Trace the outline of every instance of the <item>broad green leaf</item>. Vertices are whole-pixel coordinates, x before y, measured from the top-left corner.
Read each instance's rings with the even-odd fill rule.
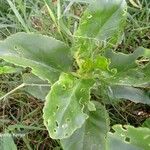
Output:
[[[114,52],[111,50],[107,50],[105,54],[105,55],[109,60],[110,58],[111,65],[110,63],[110,68],[113,68],[111,69],[116,68],[117,70],[117,72],[122,72],[132,68],[136,68],[138,66],[137,62],[136,62],[139,57],[146,57],[150,58],[150,50],[142,47],[137,48],[132,54],[126,54],[119,52]]]
[[[140,148],[137,146],[131,144],[125,141],[125,139],[119,138],[121,137],[117,135],[109,132],[108,135],[107,146],[108,148],[106,149],[111,150],[120,150],[121,147],[121,150],[145,150],[141,148]]]
[[[64,150],[106,150],[106,139],[107,133],[109,130],[109,117],[106,110],[104,106],[103,106],[99,103],[95,102],[96,107],[96,111],[91,112],[89,113],[89,117],[81,128],[74,132],[74,134],[70,137],[61,141],[62,146]]]
[[[110,65],[110,69],[116,69],[117,71],[117,72],[112,78],[108,79],[111,84],[122,85],[140,87],[150,87],[150,63],[146,64],[144,64],[143,60],[149,61],[150,57],[150,50],[140,47],[133,52],[135,53],[129,54],[124,54],[119,52],[117,53],[110,50],[106,51],[106,55],[105,56],[109,59],[110,59],[111,64]]]
[[[99,48],[98,50],[97,46],[100,46],[105,43],[107,45],[104,47],[112,46],[116,45],[117,42],[121,37],[123,33],[123,30],[126,18],[126,4],[125,0],[94,0],[96,1],[91,1],[87,9],[84,13],[81,19],[78,30],[76,31],[75,36],[76,41],[75,42],[75,52],[78,52],[75,54],[75,58],[81,57],[82,59],[84,58],[88,58],[99,53]]]
[[[72,59],[71,61],[70,51],[68,47],[63,43],[53,38],[45,36],[38,34],[16,33],[18,34],[13,35],[5,40],[5,41],[0,42],[0,58],[1,58],[7,61],[23,67],[31,67],[34,74],[45,80],[46,78],[49,82],[53,82],[52,83],[58,79],[60,72],[64,71],[68,71],[71,69]]]
[[[111,78],[107,80],[111,85],[116,85],[127,86],[131,86],[143,88],[147,90],[149,90],[150,88],[150,76],[144,69],[140,68],[135,68],[137,69],[131,69],[121,73],[116,74]]]
[[[119,99],[122,98],[128,100],[126,99],[133,101],[133,102],[138,103],[150,104],[150,93],[145,91],[141,89],[136,88],[129,86],[123,86],[119,85],[121,86],[114,85],[116,86],[111,86],[109,91],[109,95],[110,97]]]
[[[96,0],[92,2],[91,2],[84,14],[82,18],[77,32],[76,31],[76,36],[81,36],[87,38],[94,38],[100,41],[104,41],[111,38],[117,38],[113,36],[117,34],[119,34],[120,30],[122,31],[123,27],[123,24],[126,19],[124,16],[125,16],[126,3],[125,0]]]
[[[131,86],[145,88],[149,89],[150,87],[150,76],[142,69],[132,69],[134,70],[130,69],[132,70],[127,70],[127,71],[120,74],[117,74],[113,77],[107,80],[111,83],[110,84],[118,85]]]
[[[114,137],[120,141],[118,146],[120,146],[122,150],[128,150],[124,148],[125,144],[129,146],[129,145],[136,146],[136,149],[135,148],[131,149],[130,147],[130,150],[148,150],[150,149],[150,129],[142,127],[136,128],[132,126],[127,125],[127,126],[122,127],[121,125],[117,125],[113,126],[113,128],[115,132],[110,134],[110,135],[114,135],[112,137],[113,139]],[[118,147],[113,144],[115,143],[111,144],[114,148],[114,146],[116,147]],[[112,149],[110,146],[110,150],[118,150],[116,149]],[[111,138],[109,139],[112,140]],[[120,143],[122,142],[123,144]]]
[[[17,148],[14,142],[12,135],[6,132],[3,134],[1,134],[0,139],[0,149],[3,150],[17,150]]]
[[[26,86],[25,85],[24,90],[33,96],[44,101],[46,96],[48,93],[50,89],[50,86],[48,82],[43,80],[42,80],[33,74],[29,73],[25,74],[22,75],[23,80],[23,84],[24,82]]]
[[[48,130],[51,138],[56,139],[61,139],[66,138],[72,135],[74,131],[81,127],[84,123],[88,117],[88,116],[84,111],[84,107],[89,104],[90,100],[90,91],[91,87],[93,84],[93,80],[89,79],[78,79],[75,77],[71,75],[65,74],[63,73],[60,77],[59,81],[56,82],[51,88],[51,90],[46,99],[45,105],[43,110],[44,114],[43,113],[44,123]]]

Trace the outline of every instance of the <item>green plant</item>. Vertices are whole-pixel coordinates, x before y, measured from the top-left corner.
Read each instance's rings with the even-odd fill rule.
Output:
[[[131,54],[125,54],[113,51],[121,41],[126,19],[126,2],[123,0],[100,0],[93,1],[83,0],[81,1],[88,4],[88,5],[80,21],[79,26],[73,37],[74,40],[71,46],[64,43],[53,38],[37,34],[27,33],[18,33],[8,38],[0,43],[0,57],[4,60],[19,66],[32,68],[32,73],[39,77],[43,80],[47,80],[51,86],[51,89],[46,98],[45,105],[43,109],[43,115],[44,123],[52,139],[60,139],[62,147],[66,150],[89,149],[104,149],[115,150],[120,149],[120,145],[124,150],[129,149],[136,150],[140,149],[147,150],[149,149],[150,131],[147,127],[139,128],[135,128],[131,126],[126,126],[116,125],[112,127],[115,132],[110,131],[109,118],[107,111],[104,105],[106,103],[111,103],[110,99],[128,99],[137,103],[140,102],[146,104],[150,104],[150,95],[149,91],[150,79],[150,64],[149,60],[150,56],[150,50],[142,47],[138,48]],[[95,99],[92,97],[101,95],[101,99]],[[21,87],[25,86],[27,84],[23,84]]]

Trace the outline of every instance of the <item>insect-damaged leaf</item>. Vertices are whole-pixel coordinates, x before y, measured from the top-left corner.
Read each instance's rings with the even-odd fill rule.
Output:
[[[99,103],[95,102],[96,107],[96,111],[91,112],[89,113],[89,117],[81,128],[74,132],[74,134],[70,137],[61,141],[62,146],[64,149],[65,150],[105,150],[107,146],[106,145],[107,132],[109,131],[109,117],[107,112],[104,106],[103,106]]]
[[[61,71],[69,71],[71,68],[72,62],[69,49],[64,43],[57,40],[53,38],[45,36],[38,34],[16,33],[18,34],[13,35],[0,43],[0,58],[1,58],[7,61],[23,67],[31,67],[34,74],[44,79],[45,80],[46,79],[50,81],[48,82],[53,82],[57,80]]]
[[[111,64],[110,65],[110,69],[116,69],[117,71],[115,75],[111,78],[107,80],[109,80],[111,84],[122,85],[140,87],[149,87],[150,83],[150,61],[149,63],[150,55],[150,50],[140,47],[133,52],[135,53],[129,54],[124,54],[119,52],[117,53],[110,50],[106,51],[106,52],[105,56],[109,59],[110,59]]]
[[[50,135],[53,139],[61,139],[66,138],[72,135],[74,131],[81,127],[84,123],[88,116],[84,111],[84,106],[88,106],[90,102],[90,91],[91,87],[93,84],[93,80],[89,79],[78,79],[71,75],[65,74],[63,73],[60,77],[59,81],[56,82],[51,88],[51,90],[46,99],[45,105],[43,110],[44,114],[43,113],[44,123],[48,130]]]
[[[113,52],[112,50],[108,50],[105,52],[105,56],[109,59],[110,59],[111,65],[110,63],[110,67],[111,69],[116,68],[117,70],[117,72],[121,72],[126,71],[129,69],[135,68],[138,67],[138,63],[135,61],[138,61],[138,58],[143,57],[145,57],[150,58],[150,50],[142,47],[137,48],[132,54],[126,54],[119,52]]]
[[[132,126],[127,125],[123,127],[120,125],[117,125],[113,126],[114,133],[109,133],[109,138],[108,142],[109,150],[120,150],[120,146],[122,150],[149,150],[150,148],[150,129],[142,127],[136,128]]]

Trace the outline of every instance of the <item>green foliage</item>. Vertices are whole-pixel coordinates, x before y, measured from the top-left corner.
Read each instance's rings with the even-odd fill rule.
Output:
[[[109,1],[101,0],[102,1],[97,0],[95,1],[90,3],[87,9],[84,13],[82,17],[80,22],[79,27],[75,34],[75,39],[76,41],[74,50],[75,52],[75,57],[80,68],[82,66],[82,62],[85,61],[90,58],[93,62],[96,56],[96,55],[101,53],[103,49],[110,47],[112,47],[117,43],[118,43],[123,33],[124,26],[126,19],[126,4],[124,0],[118,0],[120,1],[112,0],[107,0]]]
[[[61,140],[62,147],[66,150],[78,150],[78,149],[82,150],[93,149],[97,150],[102,149],[106,149],[106,141],[107,133],[109,130],[109,117],[107,112],[104,106],[97,102],[94,102],[96,106],[96,111],[92,111],[88,113],[89,117],[81,128],[75,132],[74,133],[72,136],[67,139]]]
[[[113,43],[116,44],[116,43],[122,34],[122,32],[124,25],[125,22],[124,17],[126,14],[126,10],[125,12],[126,6],[126,5],[125,1],[107,0],[109,1],[101,0],[102,1],[96,0],[95,2],[91,2],[81,19],[79,27],[75,35],[75,36],[87,39],[93,39],[100,42],[102,41],[106,41],[112,45]]]
[[[43,119],[44,117],[44,122],[49,132],[51,137],[55,139],[62,139],[68,137],[78,128],[80,128],[88,117],[88,115],[83,112],[84,108],[84,107],[88,105],[90,100],[90,89],[93,84],[93,81],[89,79],[76,79],[74,76],[66,74],[62,74],[60,77],[59,81],[56,82],[51,88],[51,90],[46,99],[45,106],[43,112],[44,112]]]
[[[117,125],[113,126],[113,128],[115,132],[116,133],[109,133],[110,135],[110,141],[115,139],[118,143],[122,143],[121,142],[125,144],[123,145],[121,144],[120,146],[122,145],[122,148],[123,150],[127,150],[129,146],[131,150],[132,149],[135,150],[139,149],[144,150],[149,150],[150,148],[149,142],[150,140],[150,129],[142,127],[136,128],[132,126],[127,125],[127,126],[122,127],[121,125]],[[111,144],[112,147],[117,146],[119,145],[112,143],[114,144]],[[131,146],[132,144],[132,148]],[[112,149],[114,149],[113,147]],[[136,147],[133,147],[134,146]]]
[[[27,73],[22,75],[23,81],[23,82],[26,86],[24,88],[25,91],[35,97],[44,101],[46,96],[48,93],[50,89],[50,86],[47,81],[44,81],[39,78],[33,74],[31,73]]]
[[[0,58],[2,58],[7,61],[23,67],[31,67],[33,71],[33,73],[43,79],[45,79],[52,83],[58,79],[60,72],[64,71],[68,71],[71,70],[72,60],[71,60],[69,48],[65,44],[50,37],[40,35],[36,34],[18,33],[14,35],[13,35],[3,42],[0,43]]]
[[[143,123],[143,127],[146,127],[150,129],[150,118],[149,118]]]
[[[150,63],[148,63],[146,66],[144,63],[145,60],[149,62],[150,55],[150,50],[145,48],[139,47],[141,48],[136,49],[133,54],[130,54],[116,53],[110,50],[106,51],[105,57],[106,56],[111,61],[110,68],[114,68],[117,69],[117,73],[111,78],[111,82],[114,82],[114,84],[121,85],[126,85],[138,87],[145,87],[150,84],[150,72],[149,67]],[[139,59],[140,58],[142,59]]]
[[[0,74],[6,74],[10,73],[14,73],[19,69],[14,68],[10,66],[3,66],[1,67],[0,68]]]
[[[150,104],[150,94],[148,90],[148,93],[145,89],[145,91],[141,89],[130,86],[119,85],[115,85],[110,87],[109,96],[113,98],[121,99],[125,98],[123,99],[127,99],[131,100],[136,103]]]
[[[150,50],[145,48],[138,48],[131,54],[125,54],[116,52],[111,49],[115,48],[118,44],[123,34],[124,25],[126,20],[126,4],[125,0],[107,0],[85,1],[81,1],[87,3],[87,8],[84,13],[79,24],[77,31],[75,32],[73,44],[68,45],[51,37],[44,36],[38,34],[18,33],[0,42],[0,58],[19,66],[32,68],[32,73],[40,78],[34,77],[30,80],[26,80],[27,86],[30,81],[32,85],[36,85],[38,90],[29,90],[39,97],[37,93],[40,89],[40,84],[45,84],[45,80],[49,82],[51,86],[50,92],[47,96],[43,110],[43,114],[44,124],[48,131],[51,138],[61,140],[62,147],[66,150],[74,149],[75,150],[80,149],[87,150],[93,149],[97,150],[102,149],[110,149],[114,150],[122,148],[125,149],[138,149],[149,150],[149,136],[150,132],[148,128],[135,128],[131,126],[126,126],[126,131],[119,125],[113,127],[116,133],[111,133],[109,130],[109,119],[106,108],[98,102],[93,102],[92,89],[101,86],[101,90],[97,89],[99,93],[104,92],[111,98],[126,99],[139,103],[150,104],[149,86],[150,84]],[[47,89],[45,89],[41,99],[47,93]],[[58,25],[57,19],[53,21]],[[129,143],[126,143],[128,139],[129,137]],[[52,18],[52,13],[49,9]]]
[[[5,150],[17,150],[17,148],[14,142],[12,135],[7,132],[6,132],[2,134],[1,133],[0,142],[0,149]]]

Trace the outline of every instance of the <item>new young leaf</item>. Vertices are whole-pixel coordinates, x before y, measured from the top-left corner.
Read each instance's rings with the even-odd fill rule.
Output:
[[[75,58],[79,59],[90,58],[100,52],[100,51],[101,50],[96,47],[101,46],[102,43],[106,43],[105,47],[111,47],[115,45],[122,35],[123,34],[123,30],[126,19],[126,4],[125,0],[98,0],[94,0],[96,1],[91,1],[87,9],[84,13],[82,17],[80,22],[79,27],[75,34],[76,39],[75,44],[75,48],[74,48],[76,53]]]

